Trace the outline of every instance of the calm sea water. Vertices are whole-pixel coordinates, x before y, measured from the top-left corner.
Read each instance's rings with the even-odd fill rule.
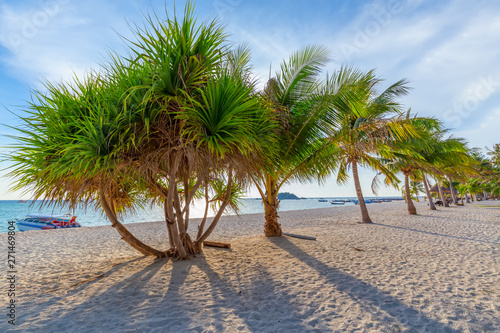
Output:
[[[70,211],[66,208],[54,207],[48,208],[46,207],[40,208],[38,204],[24,203],[8,200],[0,200],[0,233],[4,233],[7,231],[8,221],[17,218],[23,218],[28,214],[40,213],[47,214],[61,214],[70,213],[77,216],[77,220],[83,227],[88,226],[109,225],[111,224],[101,211],[78,209],[74,211]],[[294,200],[282,200],[280,204],[280,211],[285,211],[311,209],[330,207],[343,207],[340,205],[331,205],[330,202],[319,202],[317,197],[308,199]],[[124,223],[149,222],[164,220],[163,208],[155,206],[144,210],[138,210],[133,214],[124,215],[120,220]],[[260,199],[242,199],[241,214],[264,213],[263,205]],[[204,202],[197,202],[190,208],[190,216],[194,218],[203,216],[204,206]],[[356,199],[354,198],[341,197],[343,198],[324,198],[327,199]],[[347,203],[344,205],[353,205],[353,203]]]

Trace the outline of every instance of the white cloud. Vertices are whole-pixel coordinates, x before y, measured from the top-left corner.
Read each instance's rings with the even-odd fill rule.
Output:
[[[400,8],[390,11],[387,1],[370,1],[357,12],[342,12],[345,17],[323,20],[305,17],[303,21],[281,16],[281,8],[272,2],[264,4],[251,13],[241,12],[248,7],[247,3],[232,1],[223,2],[236,4],[223,14],[235,42],[248,41],[252,50],[256,75],[266,81],[271,62],[274,70],[294,51],[308,44],[322,43],[333,51],[336,61],[329,69],[333,69],[346,62],[364,69],[377,68],[377,72],[389,84],[404,77],[409,78],[414,89],[403,101],[420,115],[445,117],[447,111],[470,104],[474,107],[462,111],[459,127],[448,118],[448,126],[456,127],[455,135],[465,137],[474,146],[484,147],[500,141],[498,130],[500,126],[500,85],[485,85],[483,81],[500,82],[498,62],[500,58],[500,4],[493,1],[477,1],[468,0],[440,2],[416,0],[401,2]],[[84,3],[70,0],[44,0],[40,2],[30,1],[18,1],[0,5],[0,43],[7,51],[0,60],[11,76],[33,87],[42,77],[57,81],[70,79],[74,72],[81,74],[104,59],[106,47],[119,49],[124,46],[115,31],[129,35],[126,18],[133,22],[142,22],[141,2],[125,1],[114,4],[106,1],[90,0]],[[303,188],[297,191],[299,196],[355,195],[352,184],[339,188],[331,181],[319,190],[316,185],[293,185],[284,189]],[[366,196],[370,195],[371,172],[365,170],[362,183]],[[212,13],[215,6],[200,3],[199,8],[207,7]],[[349,55],[346,45],[354,47]],[[470,96],[477,97],[475,105]],[[161,14],[162,3],[157,6]],[[273,24],[262,24],[263,20]],[[277,19],[269,21],[270,16]],[[144,13],[148,8],[142,7]]]
[[[0,45],[10,51],[0,60],[9,70],[9,74],[17,79],[25,82],[32,86],[40,87],[40,81],[46,79],[53,82],[71,80],[74,74],[81,75],[92,68],[98,68],[98,63],[103,61],[106,57],[106,51],[109,46],[123,44],[113,28],[121,29],[126,36],[129,31],[124,17],[120,17],[119,12],[112,15],[116,8],[103,2],[85,3],[78,3],[67,0],[47,0],[39,3],[31,2],[31,6],[24,6],[18,3],[11,5],[0,5]]]

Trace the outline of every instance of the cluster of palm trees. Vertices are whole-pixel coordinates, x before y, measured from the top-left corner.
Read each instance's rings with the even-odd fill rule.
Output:
[[[429,200],[430,209],[436,210],[432,197],[428,177],[432,177],[436,183],[434,187],[438,192],[438,197],[445,207],[449,207],[450,202],[459,204],[456,193],[460,194],[460,204],[464,204],[464,199],[467,203],[480,199],[497,199],[500,195],[500,169],[495,163],[495,159],[487,160],[480,152],[478,148],[468,149],[463,139],[449,137],[444,140],[443,135],[446,131],[442,131],[426,137],[426,151],[418,151],[418,147],[412,147],[412,153],[419,152],[418,158],[411,159],[417,171],[410,174],[410,184],[404,186],[405,196],[410,214],[417,213],[412,207],[411,194],[418,195],[422,185]],[[451,201],[445,195],[445,191],[450,194]],[[401,154],[397,151],[396,155]],[[394,163],[394,160],[389,163]]]
[[[193,6],[187,3],[183,18],[171,17],[161,20],[155,15],[148,18],[145,27],[135,27],[135,39],[128,42],[128,57],[110,53],[111,61],[99,70],[65,85],[46,83],[45,91],[36,91],[15,141],[15,151],[7,158],[15,163],[10,173],[16,180],[15,189],[23,189],[46,202],[71,206],[92,205],[103,210],[123,239],[142,254],[185,259],[202,251],[203,243],[214,229],[226,208],[237,209],[238,198],[248,186],[254,185],[261,195],[265,210],[264,232],[268,236],[280,236],[282,231],[278,219],[278,193],[283,185],[292,181],[323,181],[335,173],[339,184],[346,182],[352,172],[362,215],[362,222],[371,223],[361,189],[357,166],[366,166],[377,170],[387,184],[398,185],[397,173],[403,173],[410,214],[416,214],[409,190],[409,180],[422,181],[428,193],[428,176],[432,175],[438,182],[466,179],[477,172],[477,163],[461,139],[445,138],[446,132],[436,119],[413,116],[397,100],[410,90],[404,79],[380,91],[382,80],[372,71],[366,72],[350,67],[342,67],[330,76],[322,77],[322,71],[331,58],[327,48],[315,45],[294,52],[260,91],[250,65],[250,54],[247,46],[234,46],[217,20],[198,23],[195,18]],[[152,203],[163,205],[169,246],[167,250],[153,248],[135,237],[119,220],[121,213]],[[204,199],[206,204],[204,217],[196,228],[190,227],[190,207],[194,199]],[[214,218],[207,218],[210,207],[216,212]]]
[[[469,178],[463,180],[455,186],[461,197],[461,204],[465,204],[463,200],[465,197],[467,204],[471,201],[478,201],[478,199],[500,199],[500,144],[495,144],[492,151],[490,150],[486,153],[492,157],[489,159],[485,158],[481,153],[479,149],[474,148],[469,151],[471,158],[475,161],[474,165],[475,171]]]

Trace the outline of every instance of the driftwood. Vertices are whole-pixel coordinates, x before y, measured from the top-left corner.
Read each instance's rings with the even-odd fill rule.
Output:
[[[205,246],[213,247],[224,248],[230,249],[231,248],[231,244],[225,243],[216,242],[208,241],[204,241],[203,244]]]
[[[294,234],[289,233],[285,233],[283,232],[282,234],[287,236],[297,238],[309,240],[316,240],[316,237],[307,236]]]

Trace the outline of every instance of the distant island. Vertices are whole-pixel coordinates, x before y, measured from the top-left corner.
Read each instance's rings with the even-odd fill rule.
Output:
[[[278,200],[282,200],[283,199],[288,200],[292,199],[293,200],[300,200],[300,198],[295,195],[295,194],[287,192],[281,192],[283,193],[278,193]]]

